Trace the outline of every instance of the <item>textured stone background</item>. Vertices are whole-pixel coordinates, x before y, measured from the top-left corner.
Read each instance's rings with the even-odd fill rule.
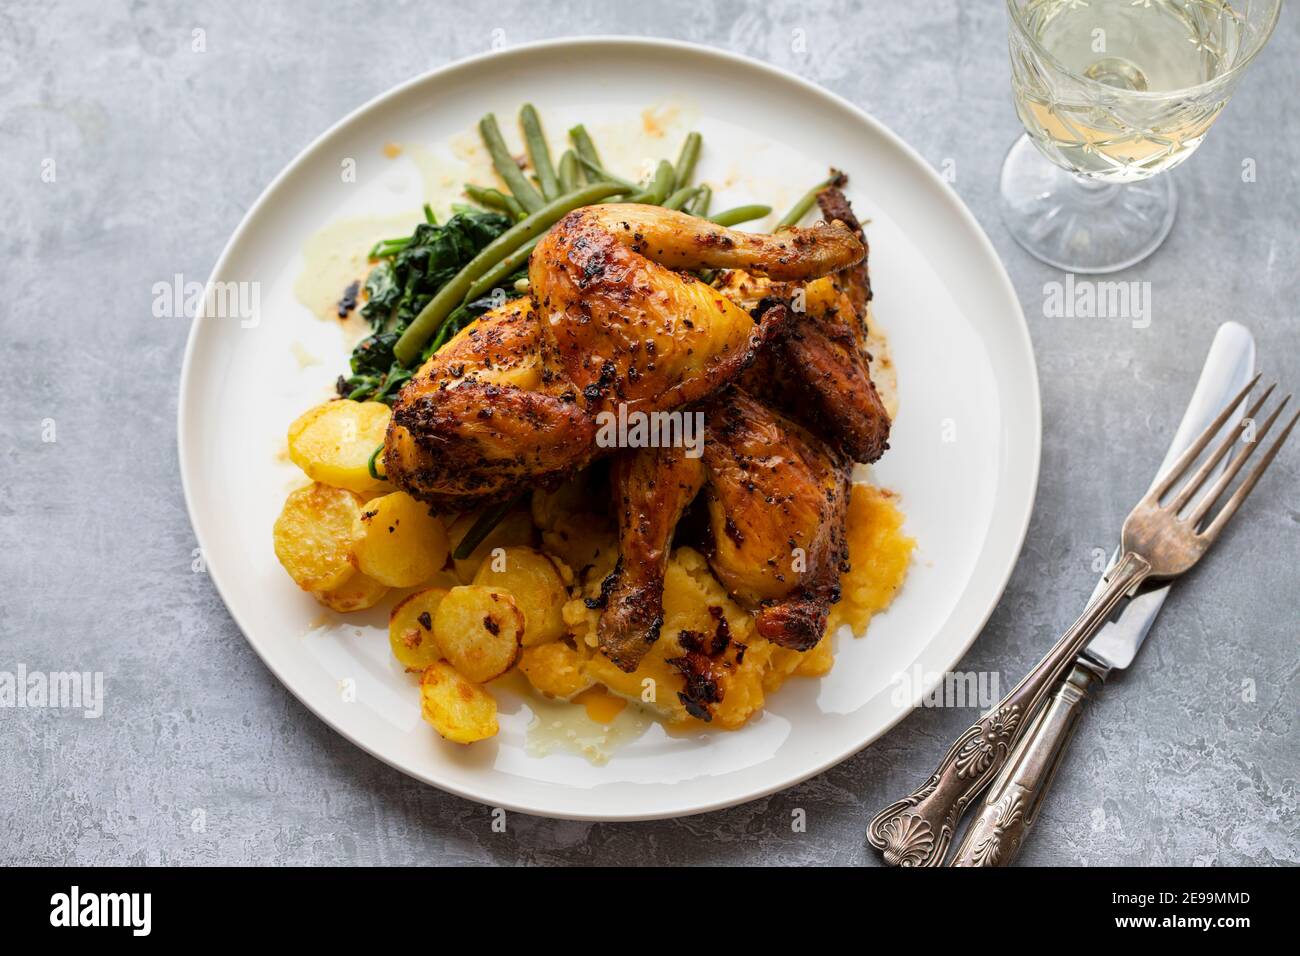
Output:
[[[1019,130],[1009,96],[1001,3],[501,3],[188,3],[6,3],[0,17],[0,208],[3,212],[3,414],[0,419],[0,668],[105,670],[110,712],[97,722],[53,711],[0,710],[0,861],[88,863],[876,863],[861,835],[870,813],[923,778],[973,711],[918,711],[871,749],[800,787],[726,812],[656,824],[594,825],[512,816],[508,834],[493,835],[486,809],[416,783],[356,749],[307,712],[259,663],[204,575],[190,573],[193,540],[178,481],[174,427],[177,378],[187,327],[150,317],[151,285],[176,273],[203,278],[248,205],[300,148],[344,113],[413,74],[487,48],[499,27],[510,44],[571,33],[669,35],[737,51],[807,76],[871,111],[937,165],[954,160],[957,186],[1002,253],[1030,320],[1042,381],[1045,445],[1037,513],[1006,597],[961,667],[1018,677],[1079,610],[1093,583],[1092,549],[1109,548],[1125,507],[1146,487],[1152,455],[1135,454],[1176,421],[1216,324],[1232,317],[1252,326],[1269,373],[1300,385],[1298,259],[1300,33],[1292,10],[1200,152],[1175,174],[1183,205],[1166,246],[1126,277],[1152,282],[1155,318],[1144,331],[1123,320],[1044,319],[1043,283],[1061,277],[1021,252],[1000,225],[994,203],[998,164]],[[1297,445],[1277,464],[1236,529],[1167,607],[1137,669],[1115,680],[1089,714],[1024,858],[1035,864],[1300,863],[1297,823],[1300,513]],[[807,809],[807,833],[790,833],[794,807]],[[207,53],[190,52],[193,28],[206,29]],[[41,182],[43,158],[57,159],[57,183]],[[56,420],[58,443],[41,443],[42,420]],[[194,807],[207,809],[207,832],[191,831]],[[793,30],[806,30],[807,54],[791,52]],[[1243,159],[1255,159],[1258,181],[1242,183]]]

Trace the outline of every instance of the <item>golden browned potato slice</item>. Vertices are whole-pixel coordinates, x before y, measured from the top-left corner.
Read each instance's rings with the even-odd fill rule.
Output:
[[[472,583],[506,591],[512,596],[524,617],[523,646],[529,647],[557,640],[566,633],[562,610],[569,597],[561,572],[550,557],[530,548],[511,547],[490,555],[481,565]]]
[[[428,580],[445,564],[448,554],[447,534],[441,521],[428,513],[428,508],[405,493],[400,491],[370,500],[362,508],[354,527],[352,550],[354,563],[363,573],[391,587],[411,587]]]
[[[535,540],[536,534],[529,512],[521,510],[508,513],[466,559],[456,559],[454,563],[459,580],[464,584],[471,583],[480,566],[493,549],[517,546],[532,546]],[[453,551],[479,518],[476,513],[461,514],[448,530],[448,538]]]
[[[433,632],[435,614],[439,605],[448,592],[445,588],[433,587],[411,594],[394,607],[390,613],[389,626],[390,645],[397,660],[408,669],[422,671],[429,665],[441,657]]]
[[[382,600],[389,590],[387,586],[359,572],[354,572],[344,583],[330,590],[312,592],[317,600],[334,610],[343,613],[369,609]]]
[[[586,673],[584,666],[585,658],[578,650],[561,641],[552,642],[523,649],[518,666],[532,686],[541,693],[554,698],[569,699],[594,685],[596,681]]]
[[[477,683],[485,683],[505,673],[516,663],[520,650],[520,641],[524,626],[524,617],[509,594],[492,588],[472,585],[453,588],[440,602],[434,618],[434,637],[443,656],[465,677]]]
[[[467,744],[494,736],[498,731],[496,702],[487,690],[468,680],[453,667],[444,661],[438,661],[428,665],[421,678],[422,717],[445,739],[458,743]]]
[[[317,482],[294,491],[289,495],[273,529],[274,548],[279,561],[299,586],[308,591],[327,591],[342,585],[355,573],[349,557],[353,525],[360,513],[361,498],[352,492]]]
[[[383,482],[372,477],[369,470],[369,459],[377,447],[382,444],[391,412],[385,404],[374,402],[362,403],[341,399],[308,410],[289,427],[288,442],[290,458],[312,479],[333,486],[365,494],[383,487]]]

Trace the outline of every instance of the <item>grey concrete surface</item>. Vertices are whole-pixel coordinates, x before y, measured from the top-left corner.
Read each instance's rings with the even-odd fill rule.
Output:
[[[308,141],[346,112],[413,74],[490,47],[496,29],[508,44],[567,34],[663,34],[748,54],[814,80],[873,112],[938,168],[951,159],[958,188],[1002,254],[1030,321],[1042,382],[1044,445],[1037,512],[1006,596],[961,667],[1017,678],[1079,610],[1094,581],[1093,549],[1110,547],[1121,516],[1149,480],[1151,455],[1133,455],[1176,421],[1216,324],[1236,318],[1254,329],[1266,369],[1292,388],[1300,384],[1300,197],[1299,30],[1292,10],[1198,154],[1174,173],[1183,203],[1173,234],[1158,254],[1121,277],[1151,282],[1153,321],[1045,318],[1043,284],[1061,276],[1022,253],[999,223],[994,202],[999,162],[1019,130],[1010,99],[1001,3],[603,2],[186,4],[140,0],[127,3],[6,3],[0,13],[0,179],[4,411],[0,416],[0,668],[100,670],[107,676],[108,709],[98,721],[55,710],[0,709],[0,863],[877,864],[861,835],[870,813],[923,779],[972,710],[919,710],[869,750],[797,788],[724,812],[654,824],[598,825],[511,816],[506,834],[493,834],[488,810],[412,781],[355,748],[306,711],[259,662],[205,576],[190,571],[193,537],[179,486],[174,419],[185,323],[151,317],[151,285],[175,273],[201,278],[258,192]],[[1115,680],[1089,713],[1024,858],[1032,864],[1294,864],[1300,861],[1297,808],[1300,602],[1300,444],[1278,462],[1239,525],[1168,605],[1136,670]],[[807,810],[807,833],[791,833],[791,809]],[[194,29],[205,30],[206,53],[192,52]],[[792,50],[793,30],[805,30],[806,53]],[[55,183],[41,179],[46,158],[56,160]],[[1243,161],[1253,160],[1255,182],[1242,181]]]

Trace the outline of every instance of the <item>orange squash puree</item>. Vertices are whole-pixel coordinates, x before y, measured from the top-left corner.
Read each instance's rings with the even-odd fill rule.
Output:
[[[557,689],[577,688],[588,682],[596,685],[569,698],[584,705],[593,720],[606,724],[621,710],[625,700],[647,703],[672,730],[737,729],[762,710],[768,694],[775,693],[790,676],[822,677],[834,664],[833,633],[845,623],[860,637],[874,615],[890,605],[908,571],[915,542],[902,531],[904,517],[892,492],[859,483],[851,491],[846,520],[850,568],[841,578],[842,600],[832,608],[826,637],[805,654],[776,646],[757,635],[751,613],[733,601],[711,571],[703,555],[686,546],[675,550],[664,580],[664,617],[661,636],[634,673],[623,673],[596,650],[596,625],[600,613],[575,598],[565,608],[565,619],[577,649],[558,644],[549,653],[526,655],[523,670],[538,689],[555,694]],[[712,707],[712,720],[707,723],[690,715],[677,694],[685,687],[683,676],[668,662],[684,653],[677,638],[682,629],[709,634],[716,625],[712,608],[720,608],[729,625],[733,643],[718,661],[716,675],[723,698]],[[602,574],[588,579],[587,596],[598,594]]]
[[[601,724],[610,724],[627,705],[627,700],[610,693],[604,688],[598,685],[585,690],[572,698],[572,702],[584,706],[588,716],[593,722]]]

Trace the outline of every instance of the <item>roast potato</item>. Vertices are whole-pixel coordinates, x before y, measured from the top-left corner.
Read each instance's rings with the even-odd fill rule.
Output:
[[[536,534],[530,514],[524,510],[508,512],[467,558],[454,560],[458,580],[464,584],[470,584],[484,560],[497,547],[530,546],[534,543]],[[479,518],[477,513],[467,513],[459,516],[448,529],[448,538],[453,551]]]
[[[340,585],[329,590],[312,592],[317,600],[334,610],[343,613],[368,609],[382,600],[389,590],[387,586],[359,572],[355,572]]]
[[[561,641],[554,641],[544,644],[523,648],[518,667],[533,687],[546,696],[567,700],[593,686],[596,681],[586,673],[585,658],[578,650]]]
[[[363,494],[373,492],[385,485],[370,475],[369,458],[382,443],[391,414],[388,406],[377,402],[358,402],[341,399],[308,410],[290,426],[288,434],[289,457],[313,480]]]
[[[317,482],[291,492],[273,528],[274,550],[281,564],[300,587],[310,591],[329,591],[342,585],[356,573],[349,559],[354,524],[360,514],[361,497],[352,492]]]
[[[483,562],[473,580],[473,584],[487,586],[510,593],[524,617],[523,646],[530,647],[556,640],[565,634],[563,608],[569,596],[561,571],[550,557],[528,547],[508,547],[498,554],[491,554]]]
[[[443,656],[464,676],[475,683],[485,683],[507,672],[517,662],[525,619],[509,593],[487,587],[471,585],[452,588],[439,604],[434,619],[434,638]]]
[[[401,491],[369,500],[361,510],[354,525],[352,548],[353,562],[362,573],[391,587],[411,587],[426,581],[445,565],[448,554],[447,534],[440,519],[429,515],[427,507]]]
[[[389,626],[390,645],[397,660],[409,670],[423,671],[427,666],[440,658],[441,653],[434,638],[434,619],[439,605],[448,592],[446,588],[432,587],[411,594],[395,606],[390,613]]]
[[[473,683],[445,661],[436,661],[426,668],[421,678],[421,702],[422,717],[445,739],[458,743],[467,744],[494,736],[498,731],[496,701],[487,690]]]

